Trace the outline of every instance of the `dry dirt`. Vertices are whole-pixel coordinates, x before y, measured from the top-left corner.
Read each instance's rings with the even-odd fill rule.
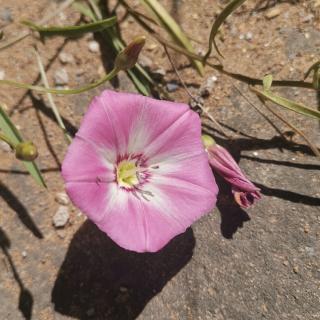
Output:
[[[0,246],[0,318],[7,320],[32,319],[150,319],[162,320],[174,319],[245,320],[274,319],[307,320],[320,319],[320,276],[319,253],[320,193],[319,162],[301,140],[294,136],[295,144],[284,141],[270,124],[241,97],[235,85],[261,109],[261,105],[248,89],[246,84],[234,81],[207,67],[203,79],[190,67],[187,60],[179,55],[173,54],[176,63],[190,91],[196,95],[209,77],[217,76],[209,96],[204,101],[205,105],[233,139],[228,140],[214,124],[205,121],[204,128],[232,152],[245,172],[262,189],[263,199],[247,212],[233,204],[228,187],[217,177],[221,190],[217,208],[156,254],[137,254],[121,249],[103,234],[69,203],[70,220],[63,229],[56,230],[51,222],[59,206],[55,199],[56,195],[64,190],[59,171],[67,146],[49,107],[46,96],[7,87],[0,87],[0,101],[6,104],[8,112],[25,137],[36,142],[41,153],[37,162],[42,170],[48,186],[47,190],[42,189],[27,175],[23,166],[1,145],[0,152]],[[261,5],[254,9],[258,2],[248,0],[223,26],[218,44],[224,55],[224,64],[228,70],[260,78],[271,72],[275,78],[301,80],[307,68],[320,58],[320,22],[317,1],[260,1]],[[0,53],[0,69],[5,72],[5,79],[14,79],[22,82],[35,83],[39,80],[38,69],[31,46],[36,45],[46,66],[49,80],[52,84],[55,72],[63,67],[68,71],[68,87],[76,87],[101,77],[112,59],[107,47],[101,46],[101,51],[94,53],[89,50],[92,34],[75,40],[51,39],[42,44],[37,39],[30,37]],[[200,51],[205,50],[212,21],[225,1],[166,0],[162,2],[189,35],[198,40],[195,46]],[[25,28],[17,23],[23,19],[37,20],[55,8],[58,2],[46,0],[14,1],[0,0],[0,25],[7,39],[16,35]],[[89,101],[105,87],[114,87],[118,90],[135,91],[125,74],[119,74],[118,80],[89,92],[73,96],[55,96],[55,101],[71,133],[76,132]],[[151,59],[150,70],[163,68],[166,72],[163,82],[178,80],[160,46],[149,36],[143,55]],[[282,87],[275,90],[280,94],[317,108],[319,101],[314,90]],[[303,130],[320,147],[319,123],[294,114],[281,111],[286,118]],[[69,8],[51,21],[52,24],[66,25],[78,22],[80,17],[73,9]],[[129,18],[120,24],[123,35],[126,40],[145,32]],[[189,102],[189,97],[180,85],[170,96],[177,101]],[[74,60],[63,66],[58,56],[62,52],[71,54]],[[270,114],[268,114],[283,132],[289,130]],[[266,18],[270,9],[280,10],[273,19]],[[127,1],[137,8],[139,1]],[[114,1],[109,1],[110,8],[114,7]]]

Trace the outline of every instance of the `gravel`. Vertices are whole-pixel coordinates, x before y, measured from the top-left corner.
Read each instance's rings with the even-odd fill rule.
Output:
[[[67,85],[69,81],[69,77],[67,72],[66,69],[62,68],[57,70],[56,70],[54,74],[54,81],[56,86],[60,86]]]
[[[64,206],[59,206],[59,207],[53,218],[53,225],[57,228],[61,228],[65,227],[65,226],[69,220],[70,216],[68,207]]]

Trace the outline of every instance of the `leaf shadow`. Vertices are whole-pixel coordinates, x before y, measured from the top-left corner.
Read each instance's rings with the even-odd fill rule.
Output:
[[[0,181],[0,195],[10,208],[15,211],[18,216],[20,220],[24,225],[27,228],[32,232],[35,237],[42,239],[43,235],[35,223],[25,207],[10,189],[6,186]]]
[[[80,319],[92,318],[97,319],[135,319],[141,312],[150,299],[162,290],[166,283],[186,265],[192,257],[195,244],[195,239],[191,228],[171,241],[167,246],[157,253],[135,253],[121,248],[102,232],[90,221],[86,221],[76,233],[71,243],[54,285],[51,298],[55,309],[59,313]]]
[[[31,320],[32,316],[33,302],[33,297],[31,292],[27,289],[25,287],[18,273],[14,263],[10,254],[8,250],[9,249],[11,244],[10,240],[4,231],[0,228],[0,246],[9,264],[13,274],[13,276],[19,287],[20,288],[19,301],[18,307],[21,312],[25,320]]]

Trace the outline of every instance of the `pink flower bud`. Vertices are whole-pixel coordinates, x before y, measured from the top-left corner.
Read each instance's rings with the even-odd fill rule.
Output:
[[[215,143],[215,141],[209,136],[203,134],[202,140],[208,154],[209,162],[213,169],[221,175],[225,180],[231,184],[232,190],[234,197],[235,201],[242,207],[247,208],[253,205],[254,201],[261,199],[260,189],[248,180],[236,162],[227,150],[221,146]]]
[[[134,39],[131,43],[118,54],[115,61],[115,65],[116,69],[121,70],[127,70],[133,67],[136,63],[138,59],[138,57],[145,43],[146,39],[144,36],[139,36]]]

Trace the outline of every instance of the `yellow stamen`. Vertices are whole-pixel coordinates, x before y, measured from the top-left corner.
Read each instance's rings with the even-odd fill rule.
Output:
[[[125,187],[129,188],[134,186],[138,184],[139,182],[137,175],[138,169],[134,161],[123,160],[118,164],[117,169],[117,181],[119,185]]]

